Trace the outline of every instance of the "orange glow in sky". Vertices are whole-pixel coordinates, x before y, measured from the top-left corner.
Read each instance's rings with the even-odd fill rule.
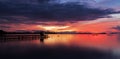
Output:
[[[63,31],[67,31],[67,30],[65,30],[67,28],[71,26],[41,26],[41,25],[38,25],[38,27],[41,27],[44,28],[45,30],[48,30],[48,31],[55,31],[55,32],[59,32],[60,31],[60,29],[64,29]],[[68,30],[68,31],[72,31],[72,30]],[[61,31],[62,31],[62,30]]]
[[[13,25],[15,24],[11,25],[13,24],[9,25],[5,25],[7,26],[11,26],[11,28],[7,29],[8,28],[3,29],[5,28],[2,29],[10,31],[21,30],[25,30],[29,31],[34,30],[43,30],[47,31],[62,32],[66,31],[65,32],[67,31],[72,32],[72,31],[81,32],[92,32],[96,33],[103,32],[110,32],[114,31],[115,32],[119,30],[112,29],[112,27],[119,26],[120,24],[120,19],[118,18],[103,18],[94,20],[86,21],[78,21],[74,23],[65,22],[65,25],[54,25],[58,23],[59,24],[62,22],[54,22],[56,23],[50,22],[46,24],[51,24],[49,25],[42,25],[36,24],[38,25],[33,24],[27,25],[29,24],[23,24]]]

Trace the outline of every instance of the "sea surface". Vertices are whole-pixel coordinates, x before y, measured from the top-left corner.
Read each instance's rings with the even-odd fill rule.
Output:
[[[10,35],[11,34],[5,36],[10,38],[3,39],[5,40],[1,39],[0,40],[0,59],[120,59],[120,34],[47,34],[47,37],[43,38],[40,37],[39,34],[35,36],[34,34],[30,35],[30,36],[26,34],[18,34]],[[22,35],[22,39],[21,37],[20,35]],[[20,37],[17,37],[18,36]]]

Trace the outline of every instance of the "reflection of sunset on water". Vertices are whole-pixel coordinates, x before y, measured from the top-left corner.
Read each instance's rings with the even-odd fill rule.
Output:
[[[67,34],[69,35],[65,34],[67,35],[61,34],[63,35],[59,34],[52,34],[54,35],[49,35],[49,38],[47,39],[45,39],[45,44],[48,45],[61,45],[72,46],[83,47],[87,47],[101,49],[114,49],[112,48],[116,49],[114,48],[119,48],[119,44],[120,46],[119,41],[119,35],[108,35],[104,34],[106,35],[102,34],[104,35],[99,35],[85,34],[81,35],[80,33],[80,35],[74,34],[75,35]]]
[[[72,42],[71,40],[72,44],[80,46],[83,46],[96,48],[103,49],[110,49],[114,48],[119,47],[119,41],[118,43],[117,39],[118,41],[117,36],[113,35],[110,36],[106,35],[76,35],[75,38],[77,40],[72,40]]]
[[[66,45],[71,44],[69,43],[71,40],[71,38],[74,38],[74,35],[64,34],[60,35],[62,34],[55,34],[51,35],[47,35],[50,37],[47,39],[45,39],[45,44],[50,45],[55,45],[60,44],[63,45],[61,44]]]

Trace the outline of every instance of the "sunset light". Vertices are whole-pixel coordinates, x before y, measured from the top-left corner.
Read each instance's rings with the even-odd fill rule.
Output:
[[[54,31],[60,31],[62,28],[64,30],[70,27],[71,26],[43,26],[39,25],[37,26],[45,29],[45,30]]]
[[[0,0],[0,59],[120,59],[120,0]]]

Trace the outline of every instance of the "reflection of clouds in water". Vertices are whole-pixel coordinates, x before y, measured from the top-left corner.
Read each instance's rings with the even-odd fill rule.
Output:
[[[120,48],[117,48],[112,50],[112,54],[119,59],[120,57]]]
[[[111,50],[113,55],[117,58],[119,59],[120,57],[120,47],[116,47]],[[116,34],[113,36],[116,36],[116,41],[117,41],[119,45],[117,46],[120,46],[120,34]]]
[[[45,44],[50,46],[50,45],[54,46],[55,45],[60,45],[58,44],[66,46],[71,46],[82,47],[80,46],[87,47],[91,47],[92,48],[104,50],[105,49],[106,50],[110,50],[115,49],[120,47],[119,44],[120,46],[120,35],[115,34],[107,35],[106,34],[102,35],[101,34],[99,35],[89,35],[85,34],[85,35],[80,34],[76,35],[72,35],[66,34],[68,35],[64,34],[66,35],[62,34],[63,35],[59,34],[52,34],[54,35],[49,35],[49,38],[46,39],[44,43]]]
[[[120,41],[117,40],[120,40],[120,34],[116,35],[118,34],[105,35],[107,34],[98,35],[100,34],[96,35],[86,34],[77,34],[73,35],[69,34],[51,34],[53,35],[48,35],[49,37],[50,38],[46,38],[44,42],[45,45],[41,44],[41,42],[40,42],[38,38],[38,40],[24,41],[12,42],[0,43],[0,52],[5,52],[8,53],[12,53],[7,55],[11,55],[13,53],[14,58],[14,52],[16,52],[16,55],[18,52],[22,54],[17,55],[19,56],[20,56],[27,53],[28,55],[27,57],[34,56],[38,56],[38,58],[44,59],[44,58],[48,59],[50,57],[48,56],[56,55],[54,56],[59,58],[53,58],[56,59],[65,59],[67,54],[67,57],[71,57],[67,59],[80,59],[84,56],[87,59],[107,59],[105,58],[109,59],[120,59]],[[40,55],[44,55],[49,57],[48,58],[43,56],[40,57]],[[105,49],[103,48],[107,49],[103,51],[102,49]],[[13,49],[9,50],[11,49],[8,48],[15,48]],[[32,54],[29,56],[30,52]],[[111,53],[112,55],[113,58],[112,58],[111,57]],[[91,58],[91,57],[95,57],[96,58]],[[114,57],[114,56],[116,57],[118,58],[115,58]],[[88,48],[91,47],[93,48]],[[92,51],[90,50],[93,49]],[[75,58],[70,58],[73,57]],[[98,58],[101,57],[103,58]],[[51,46],[52,44],[52,48]],[[110,56],[108,56],[109,54]],[[100,50],[97,50],[98,49]],[[1,54],[3,53],[0,53]],[[83,59],[85,58],[82,58]]]
[[[50,45],[54,46],[61,45],[66,46],[70,47],[68,46],[81,47],[89,47],[87,48],[91,47],[90,48],[102,50],[109,51],[113,54],[113,56],[119,57],[120,55],[120,45],[119,47],[120,43],[120,34],[116,34],[106,35],[107,34],[101,35],[85,35],[87,34],[83,35],[82,34],[78,35],[66,35],[62,34],[61,36],[61,34],[57,35],[56,34],[54,35],[49,35],[50,38],[46,39],[45,41],[45,45],[52,46]]]

